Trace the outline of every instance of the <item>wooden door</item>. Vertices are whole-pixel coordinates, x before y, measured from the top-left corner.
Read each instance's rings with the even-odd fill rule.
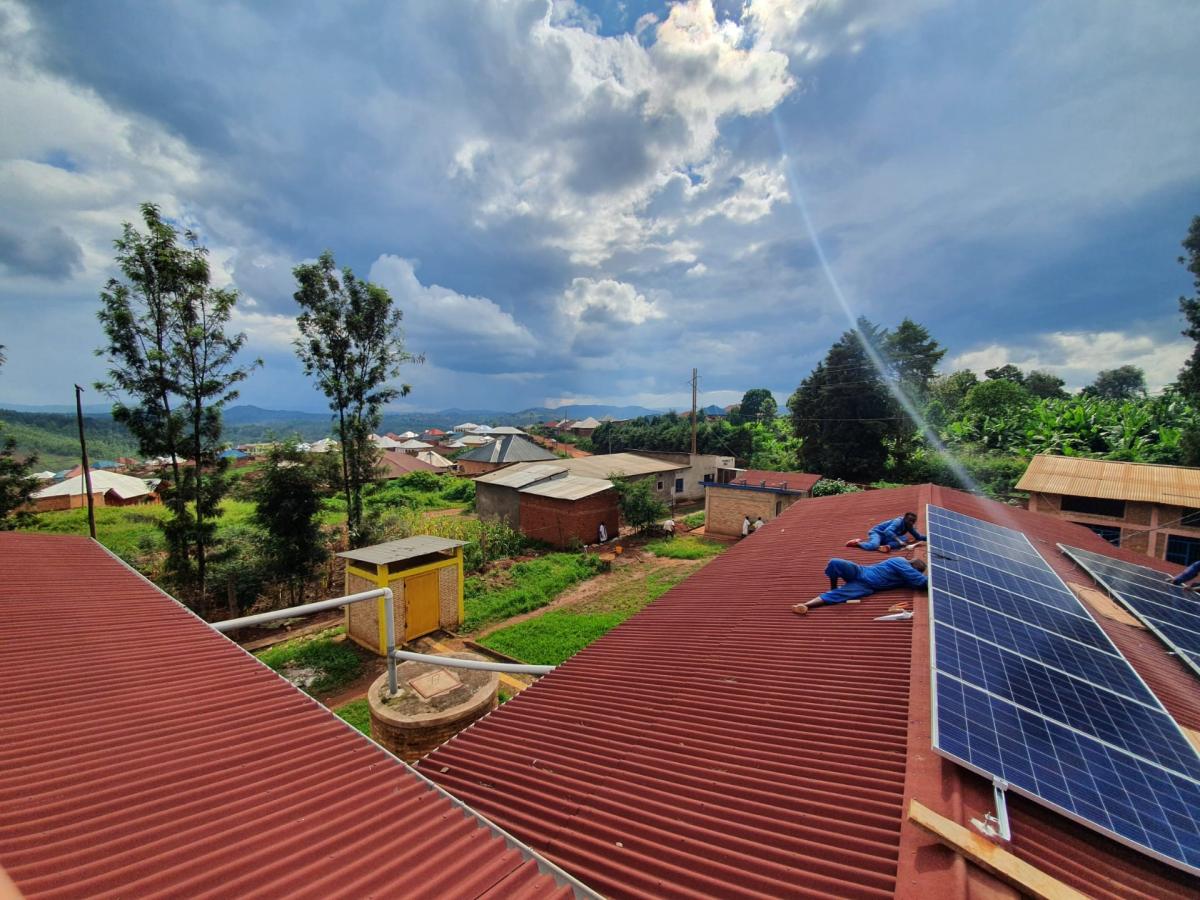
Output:
[[[439,569],[405,579],[405,601],[407,614],[405,640],[411,640],[439,629]]]

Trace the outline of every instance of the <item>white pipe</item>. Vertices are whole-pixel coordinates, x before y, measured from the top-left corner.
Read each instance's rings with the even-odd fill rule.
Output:
[[[392,591],[387,588],[378,588],[367,591],[337,598],[310,603],[288,608],[209,624],[215,630],[222,633],[239,628],[261,624],[268,622],[342,607],[360,601],[385,597],[390,605],[392,601]],[[388,622],[393,619],[389,615]]]
[[[554,670],[555,666],[500,663],[487,660],[476,660],[423,654],[400,650],[395,650],[392,655],[394,659],[421,662],[452,667],[519,674],[544,675]]]

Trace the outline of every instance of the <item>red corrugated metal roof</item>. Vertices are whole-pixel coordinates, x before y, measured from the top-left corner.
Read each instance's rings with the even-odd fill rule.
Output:
[[[963,824],[991,808],[990,784],[935,754],[929,744],[930,684],[924,595],[898,591],[872,597],[857,606],[817,610],[800,620],[788,607],[825,589],[824,562],[832,555],[873,563],[879,556],[843,547],[844,541],[890,515],[931,502],[1024,530],[1058,570],[1078,581],[1085,577],[1053,548],[1059,540],[1103,551],[1105,543],[1085,528],[940,488],[921,486],[804,501],[768,525],[420,763],[422,771],[605,894],[613,896],[854,896],[965,897],[998,884],[904,819],[911,798]],[[1018,797],[1010,798],[1015,854],[1090,895],[1167,896],[1196,891],[1192,878]],[[1101,622],[1179,720],[1191,728],[1200,720],[1200,702],[1192,676],[1139,629]],[[912,598],[917,615],[911,623],[873,622],[890,604]]]
[[[760,470],[741,470],[731,483],[737,485],[766,487],[771,489],[804,492],[810,491],[817,482],[821,479],[820,475],[797,472],[779,472]]]
[[[570,896],[570,888],[539,870],[536,858],[427,783],[86,538],[0,533],[0,863],[27,896],[368,896]]]

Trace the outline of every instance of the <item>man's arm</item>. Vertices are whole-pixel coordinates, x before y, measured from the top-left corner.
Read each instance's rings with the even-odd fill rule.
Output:
[[[1200,572],[1200,560],[1197,560],[1185,569],[1184,571],[1174,578],[1170,579],[1171,583],[1178,585],[1183,584],[1197,577]]]
[[[913,537],[915,541],[920,542],[926,541],[927,537],[916,528],[915,524],[908,526],[908,531]]]

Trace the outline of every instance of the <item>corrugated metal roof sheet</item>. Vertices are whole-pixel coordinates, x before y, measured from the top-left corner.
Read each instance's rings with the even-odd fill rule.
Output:
[[[150,494],[151,490],[143,479],[104,470],[94,470],[90,472],[92,493],[106,493],[110,490],[123,499],[132,499]],[[38,491],[31,496],[35,499],[48,498],[57,496],[80,495],[86,493],[85,477],[81,474]]]
[[[805,493],[811,491],[814,485],[820,480],[821,476],[808,473],[794,472],[777,472],[761,470],[740,470],[731,484],[764,488],[772,490]]]
[[[822,567],[831,555],[873,563],[879,556],[843,547],[843,540],[885,517],[932,502],[1024,530],[1057,568],[1070,566],[1053,547],[1060,540],[1101,550],[1105,542],[1080,526],[943,489],[924,486],[815,499],[784,513],[638,614],[422,761],[422,771],[609,896],[847,896],[964,897],[989,878],[904,820],[905,805],[913,798],[963,824],[991,808],[990,783],[936,755],[930,748],[928,642],[924,595],[898,590],[868,598],[858,606],[818,610],[800,620],[788,607],[827,588]],[[1168,897],[1197,890],[1190,877],[1014,796],[1008,807],[1018,835],[1010,848],[1026,861],[1089,894]],[[1113,637],[1183,725],[1200,721],[1200,701],[1189,673],[1142,632]],[[909,623],[873,622],[893,602],[911,598],[918,616]],[[1106,630],[1138,632],[1103,620]]]
[[[632,453],[619,453],[595,455],[571,459],[563,459],[558,462],[572,474],[585,477],[606,479],[612,476],[635,476],[676,471],[687,469],[690,464],[660,460]]]
[[[436,472],[438,467],[407,453],[384,453],[380,455],[376,470],[382,473],[379,477],[384,478],[391,478],[400,477],[415,471]]]
[[[1016,487],[1021,491],[1068,495],[1094,498],[1149,502],[1187,507],[1200,507],[1200,468],[1157,465],[1037,454],[1032,460]]]
[[[386,542],[376,545],[341,552],[335,555],[344,558],[379,565],[402,561],[428,554],[441,552],[465,545],[468,542],[427,535],[417,535],[408,538]]]
[[[568,473],[564,467],[555,464],[535,463],[526,463],[516,465],[479,476],[473,479],[477,482],[512,488],[520,488],[548,478],[563,477]]]
[[[555,460],[555,455],[520,435],[505,435],[492,442],[478,447],[461,455],[458,459],[479,462],[521,462]]]
[[[556,883],[528,852],[421,780],[412,770],[346,725],[89,540],[75,537],[0,533],[0,863],[27,897],[261,896],[268,897],[458,896],[570,896],[568,882]]]
[[[520,494],[529,494],[553,499],[568,500],[578,500],[613,488],[613,483],[607,480],[571,475],[565,477],[553,479],[530,485],[520,489]]]

